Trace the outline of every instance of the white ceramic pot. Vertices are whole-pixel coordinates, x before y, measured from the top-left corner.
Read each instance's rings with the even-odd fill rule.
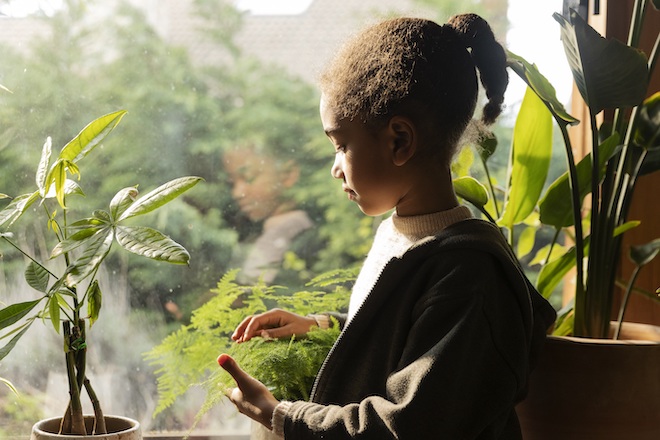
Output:
[[[128,418],[117,416],[105,416],[106,427],[109,434],[99,435],[63,435],[57,434],[61,421],[61,417],[47,419],[37,422],[32,429],[31,440],[91,440],[95,439],[100,440],[142,440],[142,436],[139,422]],[[93,416],[85,416],[85,422],[88,432],[91,431],[93,423]]]

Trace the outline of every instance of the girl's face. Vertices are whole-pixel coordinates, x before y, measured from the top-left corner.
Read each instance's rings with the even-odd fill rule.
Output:
[[[255,222],[264,220],[273,215],[285,211],[282,193],[296,182],[297,174],[293,175],[290,171],[282,172],[273,165],[274,160],[256,152],[250,148],[242,148],[226,152],[223,158],[226,170],[232,182],[232,195],[239,205],[242,212],[247,215],[249,219]]]
[[[392,138],[386,129],[376,131],[370,130],[361,122],[357,120],[350,121],[338,118],[335,111],[322,98],[320,108],[321,119],[325,131],[335,148],[335,158],[331,171],[332,176],[343,181],[342,187],[349,199],[357,203],[360,208],[365,214],[373,216],[382,214],[396,207],[404,191],[396,178],[397,168],[393,163],[391,155]]]

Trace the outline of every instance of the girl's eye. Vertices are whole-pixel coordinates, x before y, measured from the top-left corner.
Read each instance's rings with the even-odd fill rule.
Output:
[[[343,152],[347,151],[346,150],[346,146],[344,145],[338,145],[336,148],[336,153]]]

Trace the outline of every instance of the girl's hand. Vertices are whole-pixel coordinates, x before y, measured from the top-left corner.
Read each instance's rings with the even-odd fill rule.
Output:
[[[226,354],[221,354],[217,360],[218,364],[230,374],[236,382],[237,387],[229,390],[227,394],[229,398],[236,406],[239,412],[262,424],[272,430],[271,420],[275,408],[279,402],[262,383],[249,375],[239,367],[233,358]]]
[[[309,332],[311,328],[317,325],[316,321],[312,318],[299,315],[279,309],[273,309],[264,313],[250,316],[244,319],[235,330],[231,338],[238,343],[245,342],[256,336],[261,336],[265,338],[287,338],[293,335],[302,336]]]

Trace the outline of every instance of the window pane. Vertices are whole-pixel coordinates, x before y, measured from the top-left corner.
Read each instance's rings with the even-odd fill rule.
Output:
[[[118,190],[137,185],[141,195],[176,177],[191,175],[203,177],[205,181],[161,209],[130,224],[154,227],[186,247],[192,256],[188,266],[160,264],[113,248],[98,275],[104,298],[100,318],[88,331],[87,370],[107,414],[125,415],[139,420],[145,432],[187,432],[194,424],[196,434],[248,435],[250,424],[228,404],[221,404],[195,423],[205,392],[195,386],[158,414],[157,367],[144,357],[169,334],[190,323],[192,313],[215,295],[212,290],[224,274],[237,267],[239,283],[265,282],[302,290],[311,278],[328,270],[358,266],[368,249],[378,219],[366,218],[350,203],[329,174],[334,154],[320,127],[315,79],[319,71],[345,39],[366,24],[393,15],[421,15],[442,22],[452,14],[465,12],[466,3],[451,0],[271,1],[186,0],[182,1],[0,1],[0,122],[0,193],[10,196],[0,200],[2,209],[15,197],[35,191],[35,174],[47,136],[52,138],[53,156],[92,119],[124,108],[128,114],[102,144],[80,163],[80,185],[86,197],[72,196],[68,219],[88,218],[94,210],[105,209]],[[21,393],[17,396],[0,383],[0,437],[28,438],[32,423],[41,418],[61,416],[68,400],[61,338],[48,320],[37,320],[11,353],[0,361],[0,376],[12,382]],[[542,67],[543,41],[558,48],[558,31],[550,13],[562,10],[559,0],[531,6],[521,0],[471,1],[468,8],[489,20],[501,41],[509,40],[513,51]],[[47,258],[56,242],[53,230],[46,227],[48,215],[63,213],[52,199],[46,205],[32,205],[11,228],[11,241],[55,272],[62,273],[66,263]],[[3,239],[0,245],[0,301],[5,305],[38,299],[42,295],[25,281],[24,272],[29,259]],[[506,144],[524,89],[513,80],[507,103],[510,110],[497,130]],[[216,346],[208,347],[207,371],[215,371]],[[557,88],[566,103],[570,88]],[[569,79],[559,72],[558,82],[569,85]],[[536,46],[519,45],[523,41],[533,41]],[[549,68],[565,61],[548,62]],[[541,24],[550,30],[539,32]]]

